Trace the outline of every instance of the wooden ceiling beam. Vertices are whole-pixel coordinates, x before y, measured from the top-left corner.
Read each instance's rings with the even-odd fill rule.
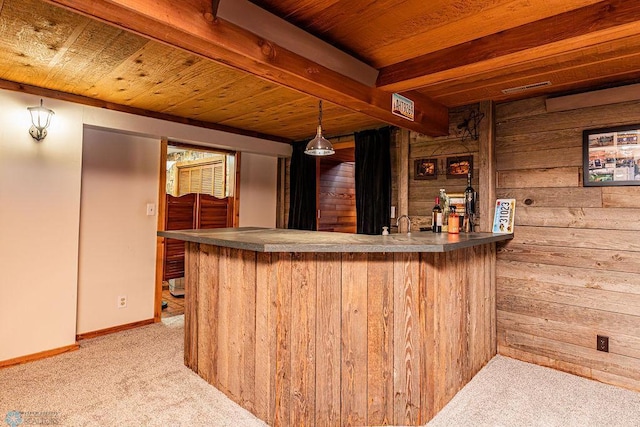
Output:
[[[81,0],[45,0],[48,2],[94,18],[163,43],[247,72],[264,79],[369,116],[387,123],[431,136],[445,135],[448,131],[448,108],[415,92],[403,92],[403,95],[415,101],[415,121],[409,121],[391,113],[391,93],[374,87],[369,87],[302,57],[235,25],[214,16],[212,0],[182,0],[177,2],[169,0],[96,0],[89,2]]]
[[[518,62],[526,61],[526,51],[565,41],[559,50],[572,51],[577,45],[569,41],[603,31],[603,37],[612,37],[607,32],[619,27],[627,26],[633,32],[640,33],[640,3],[635,0],[607,0],[484,37],[385,67],[380,70],[377,84],[379,88],[390,91],[414,90],[432,83],[436,73],[444,73],[456,69],[468,68],[477,64],[486,63],[488,69],[498,67],[497,60],[508,57],[512,58],[509,64],[501,63],[499,68]],[[540,55],[532,54],[530,60],[540,59]],[[592,43],[601,41],[594,37]],[[557,48],[553,50],[555,54],[559,53]]]

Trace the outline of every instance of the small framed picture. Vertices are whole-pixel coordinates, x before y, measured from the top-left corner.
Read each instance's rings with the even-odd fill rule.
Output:
[[[415,165],[414,179],[419,180],[432,180],[437,178],[437,159],[416,159],[414,163]]]
[[[585,130],[583,132],[583,186],[609,186],[640,185],[640,125]]]
[[[459,156],[455,157],[448,157],[446,160],[446,174],[447,178],[466,178],[469,171],[472,171],[473,167],[473,156]]]

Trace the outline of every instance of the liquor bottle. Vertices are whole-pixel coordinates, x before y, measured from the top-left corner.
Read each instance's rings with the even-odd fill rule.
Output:
[[[464,230],[466,232],[472,232],[474,227],[474,220],[476,209],[476,193],[472,186],[471,179],[471,171],[469,171],[467,175],[467,187],[464,192],[465,200],[465,207]]]
[[[441,206],[440,205],[440,198],[436,196],[435,201],[435,205],[432,210],[432,232],[437,233],[442,233],[442,219],[443,215]]]
[[[446,232],[447,230],[449,211],[449,207],[448,198],[446,192],[444,188],[441,188],[439,191],[440,205],[442,209],[443,218],[442,229],[443,232]]]

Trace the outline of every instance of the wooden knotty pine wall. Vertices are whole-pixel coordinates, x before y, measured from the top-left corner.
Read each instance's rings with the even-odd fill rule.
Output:
[[[582,131],[586,129],[640,123],[640,102],[630,102],[547,114],[543,97],[496,105],[497,197],[516,199],[515,238],[506,245],[499,245],[497,265],[497,318],[498,350],[501,354],[640,391],[640,187],[582,187]],[[610,336],[609,353],[596,351],[596,334]]]

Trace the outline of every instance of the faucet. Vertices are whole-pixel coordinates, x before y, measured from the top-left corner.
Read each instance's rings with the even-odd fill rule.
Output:
[[[396,225],[398,228],[398,232],[400,232],[400,223],[403,218],[406,218],[408,223],[408,229],[407,234],[410,234],[411,232],[411,220],[409,216],[405,214],[406,215],[401,215],[401,216],[397,218]]]

